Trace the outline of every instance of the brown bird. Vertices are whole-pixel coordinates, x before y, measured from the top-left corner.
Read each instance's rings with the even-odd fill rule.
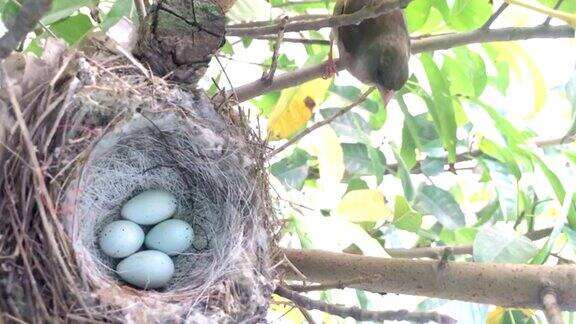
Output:
[[[380,92],[385,106],[392,97],[395,90],[399,90],[407,81],[409,74],[408,62],[410,57],[410,40],[403,11],[399,9],[394,9],[378,17],[371,19],[367,19],[357,25],[342,26],[333,31],[339,49],[340,59],[344,61],[346,68],[352,75],[365,84],[375,86]],[[377,4],[379,0],[337,0],[334,11],[334,15],[349,14],[356,12],[365,6]]]

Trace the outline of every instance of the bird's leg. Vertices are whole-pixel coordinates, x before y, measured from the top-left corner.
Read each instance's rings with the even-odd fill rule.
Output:
[[[572,27],[576,28],[576,14],[572,14],[558,10],[552,9],[540,4],[536,3],[527,2],[526,0],[503,0],[507,3],[524,7],[546,15],[560,19],[567,23]]]
[[[328,58],[326,62],[325,69],[323,77],[325,79],[327,79],[331,77],[338,72],[334,61],[333,55],[334,39],[335,39],[334,32],[331,32],[329,37],[330,41],[329,49]]]

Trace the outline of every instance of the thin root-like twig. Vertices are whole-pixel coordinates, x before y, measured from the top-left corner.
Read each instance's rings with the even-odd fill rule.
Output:
[[[271,83],[274,77],[277,68],[280,48],[283,41],[285,28],[286,24],[288,21],[288,17],[286,16],[281,19],[281,20],[276,38],[276,42],[274,46],[272,60],[271,65],[269,71],[263,74],[262,79],[263,82]]]
[[[297,306],[309,309],[315,309],[344,318],[351,317],[358,321],[373,321],[380,322],[388,320],[393,321],[409,321],[419,323],[424,323],[433,322],[445,324],[456,323],[451,317],[434,312],[410,312],[406,310],[390,311],[374,311],[364,310],[358,307],[347,307],[328,303],[311,299],[287,288],[282,286],[277,286],[275,293],[294,302]]]
[[[509,5],[509,4],[505,2],[501,4],[501,5],[497,10],[497,11],[492,14],[486,22],[482,25],[481,29],[489,29],[492,24],[506,9]]]

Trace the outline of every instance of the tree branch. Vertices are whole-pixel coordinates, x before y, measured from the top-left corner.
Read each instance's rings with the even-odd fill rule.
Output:
[[[7,31],[0,39],[0,59],[3,59],[9,56],[25,38],[28,33],[35,28],[44,13],[49,10],[52,0],[26,0],[20,8],[19,14],[6,26]]]
[[[309,281],[321,284],[331,283],[353,277],[366,277],[366,282],[352,284],[349,288],[356,288],[377,293],[393,293],[424,296],[489,304],[513,308],[522,308],[543,309],[540,293],[544,287],[556,287],[557,296],[561,296],[557,302],[561,310],[576,311],[576,270],[574,266],[565,265],[553,266],[449,262],[442,268],[438,267],[438,261],[424,260],[390,259],[328,252],[317,250],[304,250],[282,249],[286,256],[293,265],[306,276]],[[302,279],[287,269],[287,278],[295,280]]]
[[[372,311],[364,310],[358,307],[348,307],[326,303],[326,302],[314,300],[282,286],[277,286],[275,293],[290,300],[300,307],[307,309],[315,309],[344,318],[351,317],[358,321],[373,321],[377,322],[390,321],[408,321],[418,323],[427,323],[431,322],[451,324],[457,322],[450,317],[434,312],[427,313],[421,312],[416,312],[412,313],[406,310],[392,311]]]
[[[539,140],[534,141],[534,145],[541,148],[554,146],[563,144],[567,138],[563,137],[561,138],[555,138],[551,139]],[[461,153],[456,155],[456,163],[464,162],[469,161],[482,155],[482,151],[478,150],[472,150],[472,151]],[[410,174],[417,174],[422,173],[421,165],[422,161],[420,159],[410,171]],[[385,167],[391,172],[397,172],[398,168],[398,163],[391,163]]]
[[[480,29],[470,32],[454,34],[447,34],[439,36],[431,36],[417,40],[412,42],[412,54],[437,50],[447,49],[468,44],[505,41],[522,40],[538,38],[570,38],[574,37],[574,29],[568,26],[543,26],[520,28],[505,28],[493,30],[484,30]],[[276,76],[272,83],[266,83],[259,80],[236,88],[235,91],[238,95],[238,101],[242,102],[261,95],[267,92],[292,87],[316,78],[322,77],[325,72],[325,62],[321,64],[309,67],[302,68],[295,71]],[[344,65],[340,60],[336,60],[336,69],[339,71],[346,69]],[[225,94],[227,99],[231,96],[233,92],[229,91]],[[217,101],[225,98],[216,98]]]
[[[328,27],[333,28],[348,25],[357,24],[366,19],[374,18],[380,16],[393,9],[405,6],[412,0],[387,0],[374,5],[367,6],[353,13],[349,14],[327,17],[329,18],[314,19],[306,21],[288,22],[285,27],[285,32],[297,32],[307,30],[317,30]],[[276,23],[265,26],[257,27],[239,27],[229,26],[227,29],[227,36],[249,37],[265,35],[276,34],[280,26]]]
[[[400,258],[424,258],[439,259],[443,255],[447,248],[451,248],[450,254],[455,255],[469,255],[473,254],[473,245],[462,245],[460,246],[446,246],[428,247],[424,247],[405,249],[386,249],[386,251],[391,257]],[[531,240],[536,241],[544,238],[550,235],[552,231],[552,228],[547,228],[539,230],[526,233],[525,236]]]

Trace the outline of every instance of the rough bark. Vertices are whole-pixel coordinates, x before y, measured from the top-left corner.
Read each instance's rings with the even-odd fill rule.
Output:
[[[328,252],[317,250],[300,250],[284,249],[283,251],[290,262],[306,277],[307,281],[321,284],[362,277],[366,278],[365,282],[351,284],[351,288],[358,288],[377,293],[394,293],[423,296],[490,304],[506,307],[542,309],[541,292],[545,289],[554,289],[558,300],[558,306],[563,310],[576,311],[576,266],[548,266],[451,262],[442,264],[437,261],[378,258]],[[302,280],[301,276],[288,268],[287,277],[294,280]]]

